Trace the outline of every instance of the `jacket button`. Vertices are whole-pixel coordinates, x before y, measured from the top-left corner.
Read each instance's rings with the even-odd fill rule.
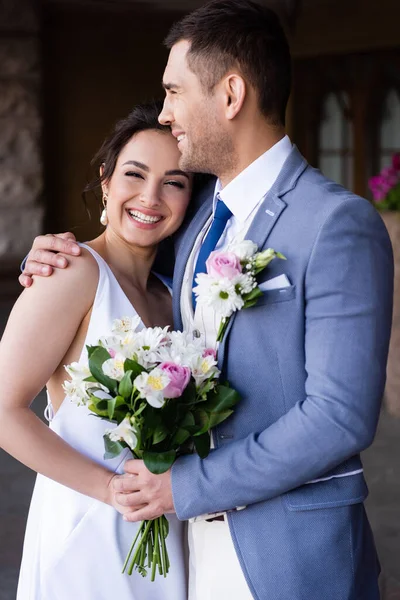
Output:
[[[200,338],[201,336],[201,334],[199,330],[197,329],[196,328],[193,332],[193,337],[196,338]]]

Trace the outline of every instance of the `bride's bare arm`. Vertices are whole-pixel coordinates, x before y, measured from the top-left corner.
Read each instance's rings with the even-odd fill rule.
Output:
[[[69,255],[74,256],[78,256],[81,252],[80,246],[76,242],[75,236],[68,231],[67,233],[42,235],[35,238],[34,242],[25,262],[24,269],[19,278],[20,284],[24,287],[30,287],[33,282],[33,275],[45,277],[52,275],[54,268],[63,269],[69,265]],[[68,256],[60,256],[59,252]]]
[[[79,258],[70,258],[71,268],[61,271],[57,269],[51,278],[38,278],[32,287],[23,291],[12,311],[0,345],[0,447],[30,468],[77,491],[107,503],[115,505],[110,484],[113,473],[77,452],[41,421],[30,408],[32,401],[44,386],[63,359],[75,336],[80,324],[90,308],[94,299],[98,278],[98,267],[87,255]]]

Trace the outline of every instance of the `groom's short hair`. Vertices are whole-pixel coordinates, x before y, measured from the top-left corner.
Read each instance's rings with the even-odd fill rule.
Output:
[[[211,92],[215,86],[232,67],[237,66],[243,76],[258,94],[260,111],[272,124],[284,124],[286,108],[290,92],[291,82],[291,62],[289,46],[282,26],[275,12],[268,8],[250,0],[214,0],[189,14],[173,25],[165,41],[165,45],[170,49],[179,41],[186,40],[190,43],[190,49],[187,56],[190,69],[198,76],[205,91]]]

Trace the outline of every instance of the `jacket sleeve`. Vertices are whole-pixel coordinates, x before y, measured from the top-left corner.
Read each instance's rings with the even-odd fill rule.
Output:
[[[203,461],[196,454],[179,458],[172,469],[172,484],[175,507],[179,519],[186,519],[206,513],[227,510],[276,497],[322,475],[370,445],[375,434],[385,382],[387,357],[391,326],[393,287],[393,259],[391,245],[384,225],[379,215],[367,201],[353,196],[333,210],[320,228],[310,255],[305,275],[305,359],[306,379],[303,399],[264,431],[233,442],[215,450]]]

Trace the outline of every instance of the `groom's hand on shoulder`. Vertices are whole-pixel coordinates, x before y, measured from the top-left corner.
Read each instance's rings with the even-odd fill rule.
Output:
[[[68,255],[77,256],[81,253],[81,249],[77,243],[73,233],[67,232],[68,233],[42,235],[35,238],[34,242],[25,262],[23,273],[19,277],[20,284],[24,287],[30,287],[33,282],[32,275],[44,276],[49,276],[53,273],[53,268],[64,268],[68,266],[68,260],[63,256],[58,256],[59,252]]]

